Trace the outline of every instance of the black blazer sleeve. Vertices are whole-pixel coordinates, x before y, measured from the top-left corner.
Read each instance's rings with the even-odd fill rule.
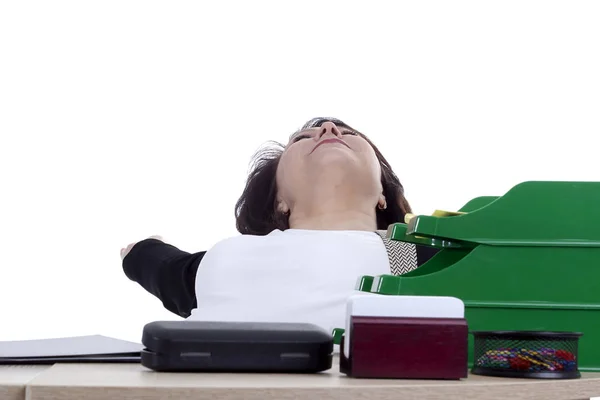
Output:
[[[197,307],[197,301],[195,293],[195,280],[198,267],[206,252],[190,253],[180,250],[173,246],[156,239],[146,239],[134,245],[123,261],[123,269],[126,276],[131,280],[138,283],[147,291],[159,299],[166,309],[182,317],[186,318],[190,316],[193,309]]]

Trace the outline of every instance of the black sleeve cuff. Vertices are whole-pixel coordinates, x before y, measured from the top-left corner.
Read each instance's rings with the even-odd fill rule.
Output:
[[[195,279],[197,270],[201,260],[206,252],[190,253],[180,250],[173,246],[156,239],[146,239],[134,245],[123,261],[123,269],[126,276],[131,280],[136,282],[160,300],[166,309],[184,318],[188,317],[197,305],[195,293]]]

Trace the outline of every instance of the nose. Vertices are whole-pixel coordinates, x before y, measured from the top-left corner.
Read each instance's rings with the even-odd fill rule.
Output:
[[[330,134],[337,137],[341,137],[341,133],[333,122],[325,122],[321,125],[318,137],[319,139],[326,134]]]

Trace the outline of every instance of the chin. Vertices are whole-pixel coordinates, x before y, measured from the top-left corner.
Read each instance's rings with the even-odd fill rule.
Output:
[[[348,173],[348,172],[355,173],[359,171],[363,172],[365,168],[365,162],[359,159],[353,154],[347,151],[338,151],[336,148],[336,151],[328,151],[327,154],[320,154],[316,157],[312,158],[309,163],[318,167],[321,172],[326,171],[339,170]]]
[[[316,152],[311,155],[311,163],[317,163],[321,165],[326,164],[355,164],[359,161],[348,149],[336,148],[334,149],[327,149],[327,151],[316,153]]]

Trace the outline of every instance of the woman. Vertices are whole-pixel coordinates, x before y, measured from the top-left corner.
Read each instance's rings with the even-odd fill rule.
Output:
[[[337,119],[316,118],[308,122],[297,132],[291,136],[288,144],[262,152],[255,163],[243,193],[236,206],[237,229],[242,235],[219,242],[209,251],[192,254],[184,252],[153,237],[122,249],[123,267],[126,275],[161,300],[167,309],[181,316],[204,320],[310,322],[327,329],[344,326],[346,300],[353,292],[358,276],[390,274],[390,265],[384,243],[374,231],[385,230],[391,224],[403,220],[410,207],[403,194],[403,188],[387,161],[366,136]],[[416,246],[417,265],[421,265],[435,253],[433,249]]]

